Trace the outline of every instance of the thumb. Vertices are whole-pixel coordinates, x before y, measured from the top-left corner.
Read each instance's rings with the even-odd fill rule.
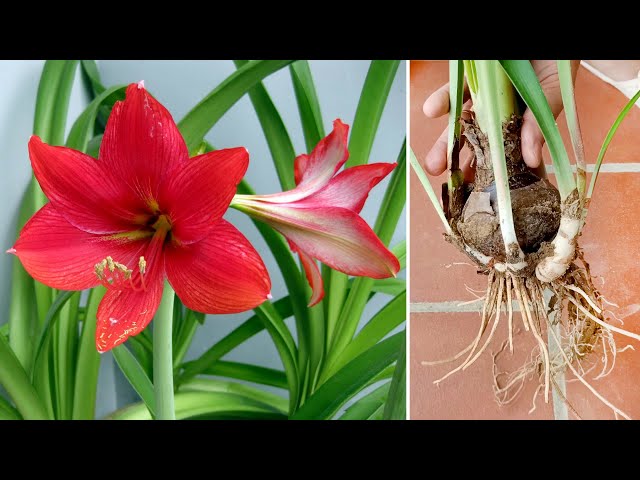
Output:
[[[542,150],[544,143],[544,138],[540,129],[531,110],[528,107],[523,116],[523,124],[521,132],[521,143],[523,158],[526,164],[531,168],[538,168],[542,163]],[[557,71],[557,65],[555,61],[545,60],[543,61],[532,61],[532,65],[537,75],[544,93],[551,108],[554,118],[557,118],[563,108],[559,79]]]

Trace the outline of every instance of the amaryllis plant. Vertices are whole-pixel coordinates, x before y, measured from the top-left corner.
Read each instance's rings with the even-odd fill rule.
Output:
[[[22,203],[16,241],[6,252],[15,255],[9,322],[0,329],[0,382],[9,395],[0,399],[0,418],[51,419],[94,419],[101,353],[109,351],[141,401],[109,414],[110,419],[237,418],[351,419],[404,418],[404,360],[405,281],[397,276],[404,264],[405,242],[388,248],[405,203],[405,144],[397,158],[367,161],[399,61],[371,61],[352,127],[335,118],[332,131],[326,136],[309,64],[305,61],[236,61],[237,70],[176,124],[172,114],[153,95],[153,85],[136,80],[128,85],[104,87],[94,61],[47,61],[38,90],[34,136],[25,141],[34,175]],[[251,98],[274,161],[252,157],[243,145],[218,150],[204,140],[205,135],[245,92]],[[308,152],[295,152],[283,121],[261,80],[284,66],[290,70]],[[266,329],[279,354],[283,370],[223,359],[224,355]],[[254,314],[198,357],[185,359],[202,323],[220,321],[216,314],[232,314],[254,309]],[[79,66],[92,100],[64,137],[70,89]],[[251,161],[277,171],[282,191],[256,194],[243,178]],[[271,251],[258,251],[239,228],[224,217],[230,207],[249,215]],[[391,176],[373,229],[360,214],[372,188]],[[384,295],[392,298],[361,327],[364,309],[372,298]],[[277,300],[271,296],[271,278],[281,274],[289,294]],[[272,254],[280,271],[268,271],[263,259]],[[284,320],[295,316],[295,332]]]

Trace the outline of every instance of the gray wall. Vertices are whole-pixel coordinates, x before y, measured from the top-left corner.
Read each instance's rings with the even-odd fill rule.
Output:
[[[0,61],[0,186],[0,246],[10,247],[14,240],[17,209],[30,175],[27,144],[32,128],[36,92],[43,61]],[[235,70],[232,61],[99,61],[99,68],[105,85],[122,84],[145,80],[145,85],[169,110],[177,121],[214,87]],[[248,98],[244,96],[205,137],[218,148],[245,146],[250,151],[250,163],[246,178],[259,193],[273,193],[280,187],[260,125]],[[333,119],[339,118],[352,126],[359,97],[369,65],[369,61],[311,61],[311,68],[317,88],[325,129],[330,132]],[[402,62],[391,90],[370,158],[371,162],[394,162],[405,134],[406,75],[404,62]],[[306,151],[294,94],[288,69],[284,69],[268,77],[265,84],[287,127],[297,153]],[[113,363],[110,354],[102,356],[97,415],[102,416],[137,399]],[[248,313],[208,317],[205,325],[199,329],[187,358],[195,358],[252,314]],[[272,294],[276,300],[287,293],[276,263],[264,242],[248,218],[236,211],[229,211],[225,217],[241,230],[262,254],[272,278]],[[225,358],[277,368],[281,368],[279,357],[268,336],[264,331],[232,352]],[[0,323],[4,323],[9,311],[11,256],[0,254]],[[372,225],[387,185],[388,178],[373,190],[361,216]],[[88,101],[77,78],[72,95],[69,117],[73,121]],[[387,301],[388,297],[377,296],[364,313],[367,319]],[[405,238],[405,217],[404,213],[392,240],[393,245]],[[293,320],[287,322],[293,329]]]

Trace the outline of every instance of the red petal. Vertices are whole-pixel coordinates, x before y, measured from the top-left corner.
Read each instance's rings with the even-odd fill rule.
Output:
[[[302,154],[295,158],[294,163],[294,179],[297,186],[302,180],[303,173],[305,172],[308,167],[309,159],[309,155],[305,154]]]
[[[205,238],[198,242],[185,246],[169,245],[166,250],[165,266],[168,279],[178,296],[187,307],[198,312],[220,314],[242,312],[253,308],[265,301],[269,297],[271,286],[270,278],[262,259],[247,239],[230,223],[221,219]]]
[[[104,352],[124,342],[128,337],[137,335],[150,323],[158,308],[162,296],[164,280],[164,270],[162,250],[164,238],[156,235],[151,242],[147,241],[146,249],[143,253],[147,262],[147,268],[144,276],[145,288],[136,290],[132,288],[108,288],[99,306],[97,313],[96,340],[96,347],[99,352]],[[140,276],[137,267],[135,275],[138,284]],[[129,263],[129,268],[134,268]],[[138,258],[136,257],[136,268]]]
[[[347,140],[349,127],[338,119],[334,121],[334,128],[332,132],[318,143],[309,156],[305,155],[301,155],[296,159],[294,167],[294,174],[297,184],[307,190],[315,191],[328,183],[333,176],[342,166],[347,161],[349,154],[347,147]]]
[[[173,174],[165,184],[160,197],[160,204],[169,206],[169,215],[173,225],[172,234],[182,243],[192,243],[203,238],[225,213],[248,166],[249,158],[247,150],[241,147],[214,151],[192,158]]]
[[[288,241],[293,251],[299,254],[305,273],[307,280],[312,289],[312,295],[309,301],[308,307],[312,307],[318,303],[323,299],[324,295],[323,280],[319,269],[315,260],[304,252],[291,241]]]
[[[269,223],[310,256],[316,258],[333,268],[350,275],[383,278],[395,276],[400,268],[398,260],[384,245],[361,217],[353,211],[344,208],[330,207],[319,208],[315,207],[302,208],[267,205],[261,210],[261,218]]]
[[[126,231],[141,206],[121,181],[117,181],[109,172],[105,172],[98,161],[78,151],[64,147],[56,147],[45,144],[36,136],[32,136],[29,142],[29,150],[33,171],[45,195],[58,210],[70,223],[83,230],[92,233],[110,233]]]
[[[332,132],[318,143],[310,155],[303,154],[296,158],[294,168],[294,177],[297,184],[296,188],[292,190],[274,194],[249,196],[253,199],[271,203],[288,203],[301,200],[317,192],[327,185],[331,179],[347,160],[349,156],[347,141],[349,127],[337,119],[334,123],[334,128]]]
[[[299,202],[301,204],[320,207],[325,206],[342,207],[359,213],[362,209],[370,191],[378,183],[396,167],[397,163],[378,163],[374,164],[362,165],[346,169],[333,178],[323,189]]]
[[[107,123],[99,154],[100,161],[104,163],[104,167],[113,172],[114,177],[125,183],[141,197],[149,203],[158,198],[159,188],[167,173],[172,171],[177,165],[188,160],[188,153],[186,145],[170,113],[146,91],[142,84],[132,84],[127,88],[125,101],[115,103]]]
[[[116,261],[127,265],[139,256],[149,239],[130,240],[125,237],[114,238],[109,236],[89,234],[73,226],[49,203],[39,210],[27,223],[22,230],[12,252],[18,256],[27,272],[35,279],[53,288],[65,290],[81,290],[96,286],[99,282],[94,270],[94,265],[110,255]]]

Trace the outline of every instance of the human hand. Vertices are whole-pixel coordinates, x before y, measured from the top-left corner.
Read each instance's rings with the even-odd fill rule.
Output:
[[[544,139],[531,110],[527,108],[523,116],[523,123],[521,133],[521,146],[524,161],[528,166],[539,174],[544,172],[542,164],[542,150],[544,143]],[[531,62],[555,118],[559,115],[563,108],[556,60],[532,60]],[[424,161],[425,170],[431,175],[436,176],[442,174],[447,168],[447,129],[445,129],[427,155]],[[447,83],[434,92],[428,97],[423,105],[423,113],[430,118],[437,118],[449,113],[449,84]],[[460,166],[467,180],[471,180],[475,173],[474,168],[470,166],[472,155],[468,150],[460,155]],[[472,103],[466,83],[465,86],[463,110],[471,110]],[[573,60],[571,64],[572,75],[575,83],[575,77],[579,64],[579,60]]]

